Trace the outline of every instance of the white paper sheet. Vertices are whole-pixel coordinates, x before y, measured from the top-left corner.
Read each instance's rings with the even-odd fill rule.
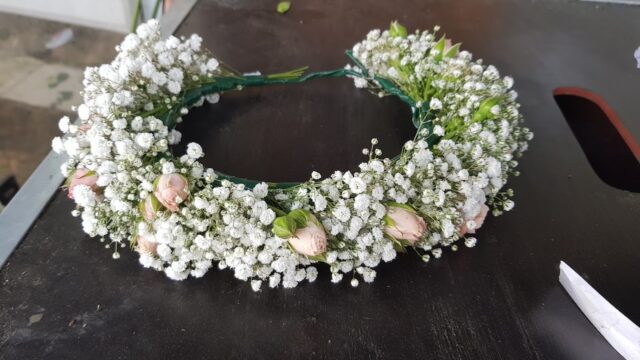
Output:
[[[570,267],[565,263],[561,261],[559,281],[585,315],[612,346],[627,360],[640,360],[640,328],[632,322],[614,307],[596,291],[581,277]]]

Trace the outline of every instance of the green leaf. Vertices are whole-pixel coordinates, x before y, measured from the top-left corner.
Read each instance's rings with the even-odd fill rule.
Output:
[[[462,131],[466,128],[465,123],[463,119],[459,117],[455,117],[447,124],[446,125],[446,130],[444,138],[446,139],[450,139],[456,136],[459,136],[461,131]]]
[[[131,250],[135,250],[137,244],[138,234],[138,229],[136,225],[131,235],[130,242],[129,240],[130,248]]]
[[[157,187],[157,185],[159,181],[160,177],[161,176],[157,176],[154,180],[152,184],[154,191]]]
[[[447,58],[451,58],[454,57],[458,54],[461,44],[462,43],[457,43],[447,50],[447,52],[443,55]]]
[[[493,97],[483,101],[480,105],[478,109],[474,114],[472,118],[473,121],[482,121],[489,118],[493,117],[493,114],[491,112],[491,108],[496,105],[500,102],[500,97]]]
[[[392,242],[392,244],[395,250],[399,253],[405,253],[407,252],[405,246],[397,239],[387,234],[385,234]]]
[[[396,21],[394,21],[390,23],[389,34],[394,37],[400,37],[404,38],[408,36],[407,30],[405,27]]]
[[[302,66],[304,67],[297,68],[286,72],[270,74],[265,76],[268,79],[295,79],[300,78],[309,67],[307,66]]]
[[[398,242],[394,241],[395,242],[392,242],[394,250],[399,253],[406,253],[406,249]]]
[[[160,202],[158,200],[153,194],[149,194],[150,200],[151,198],[151,203],[152,211],[156,212],[156,211],[160,210],[162,206]],[[141,214],[145,214],[145,200],[141,200],[138,205]]]
[[[297,252],[293,247],[290,242],[287,242],[286,244],[289,250],[294,253],[298,253]]]
[[[297,229],[303,228],[307,226],[310,221],[322,228],[322,226],[315,216],[308,211],[303,209],[296,209],[283,216],[278,217],[274,220],[273,225],[272,232],[277,236],[284,239],[287,239],[294,236]]]
[[[307,256],[308,259],[315,261],[322,262],[326,262],[326,255],[324,254],[319,254],[321,255],[311,256]]]
[[[86,172],[88,173],[84,173],[86,174],[82,176],[79,178],[84,178],[90,176],[96,175],[96,172],[92,170],[88,171]]]
[[[358,61],[360,60],[354,56],[351,50],[346,50],[345,53],[351,60],[351,61],[355,63],[357,67],[361,70],[363,75],[366,76],[368,76],[368,71],[367,69],[362,62]]]
[[[414,245],[410,242],[407,240],[402,239],[398,239],[386,233],[385,232],[385,237],[391,240],[393,246],[395,250],[399,253],[406,253],[407,251],[406,247],[413,247]]]
[[[393,219],[390,217],[386,215],[385,215],[383,219],[384,221],[385,226],[391,227],[395,227],[395,223]]]
[[[78,170],[75,170],[72,174],[65,179],[64,186],[68,187],[71,183],[71,182],[75,175]],[[82,176],[79,178],[84,178],[88,176],[91,176],[96,175],[96,172],[92,170],[90,170]]]
[[[291,3],[290,1],[282,1],[280,2],[279,2],[276,9],[279,14],[283,14],[287,12],[290,9]]]
[[[433,49],[438,51],[438,53],[435,58],[438,60],[440,60],[442,59],[444,54],[443,53],[446,45],[446,41],[445,36],[442,36],[441,38],[436,44]]]
[[[409,247],[413,247],[414,245],[410,242],[408,240],[402,239],[397,239],[399,243],[403,246],[403,248]]]
[[[154,211],[158,211],[161,207],[161,204],[155,195],[151,194],[147,195],[150,196],[151,200],[152,207]]]
[[[274,211],[277,216],[286,216],[287,214],[282,210],[275,206],[269,205],[269,208]]]
[[[301,209],[295,209],[290,212],[287,216],[288,217],[295,222],[296,226],[296,228],[302,228],[306,226],[308,222],[310,214],[306,211]]]
[[[401,208],[410,212],[415,213],[416,213],[415,209],[412,207],[408,205],[395,202],[388,202],[386,203],[387,207],[394,207]]]
[[[287,239],[293,236],[296,230],[296,223],[293,219],[288,216],[283,216],[275,219],[273,223],[272,232],[278,237],[283,239]]]

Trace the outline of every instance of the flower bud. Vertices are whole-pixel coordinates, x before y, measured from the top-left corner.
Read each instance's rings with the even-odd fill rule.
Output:
[[[154,190],[154,194],[157,200],[167,209],[172,212],[178,211],[179,204],[186,200],[189,194],[188,181],[184,176],[174,173],[161,175],[158,179],[157,178]]]
[[[292,211],[288,214],[277,218],[273,223],[273,233],[280,238],[287,239],[292,248],[299,253],[308,256],[318,256],[324,254],[327,249],[327,237],[324,229],[318,220],[310,212],[301,209],[297,209]]]
[[[399,240],[405,240],[413,245],[419,240],[420,240],[427,230],[427,226],[423,218],[417,215],[415,211],[410,207],[406,205],[396,204],[387,206],[387,214],[385,218],[386,225],[385,229],[385,233]]]
[[[78,185],[85,185],[90,187],[95,193],[98,189],[98,186],[96,184],[98,178],[95,172],[84,169],[78,169],[66,180],[66,185],[68,189],[68,197],[73,200],[73,194],[74,188]]]
[[[464,219],[466,220],[459,228],[459,232],[460,236],[467,234],[475,234],[476,229],[480,228],[482,226],[485,219],[488,213],[489,208],[486,204],[482,204],[481,208],[478,214],[474,218],[468,219]],[[466,223],[472,221],[475,225],[473,228],[469,228]]]
[[[145,220],[149,221],[153,221],[157,216],[157,212],[160,208],[161,205],[157,198],[152,194],[148,194],[145,200],[141,201],[139,205],[139,209],[141,214]]]
[[[397,21],[394,21],[390,23],[389,34],[394,37],[400,37],[404,38],[407,37],[407,29]]]
[[[136,242],[136,249],[140,254],[145,253],[150,255],[154,255],[156,254],[157,246],[158,244],[150,239],[144,236],[138,236]]]

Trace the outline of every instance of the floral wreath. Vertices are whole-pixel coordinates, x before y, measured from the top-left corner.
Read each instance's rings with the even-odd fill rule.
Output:
[[[410,33],[395,21],[387,31],[373,30],[347,54],[354,63],[338,70],[304,74],[305,68],[272,75],[242,74],[223,64],[201,48],[201,36],[161,38],[158,23],[152,19],[124,38],[113,63],[85,69],[83,104],[76,109],[80,121],[72,124],[67,116],[60,119],[59,128],[66,135],[52,139],[53,150],[69,155],[61,170],[67,178],[65,186],[78,207],[71,214],[81,217],[83,230],[112,248],[115,260],[127,242],[139,253],[142,266],[162,271],[173,280],[202,276],[213,266],[232,269],[238,279],[249,281],[256,292],[262,285],[292,287],[305,280],[313,282],[318,274],[316,263],[328,264],[334,284],[350,273],[352,286],[375,280],[377,265],[393,260],[399,252],[415,251],[425,262],[441,256],[444,246],[456,251],[458,239],[470,248],[476,244],[475,231],[481,227],[490,207],[496,216],[513,208],[512,189],[503,190],[509,174],[518,175],[516,158],[522,154],[533,134],[523,126],[511,77],[501,77],[495,67],[487,66],[443,37],[436,39],[438,29]],[[416,134],[395,159],[382,158],[375,137],[363,152],[369,159],[359,165],[359,172],[337,171],[327,178],[314,171],[307,182],[274,184],[238,178],[208,170],[197,160],[203,156],[201,145],[189,143],[185,155],[174,157],[171,146],[180,142],[181,134],[174,128],[193,106],[218,102],[220,93],[250,86],[304,82],[314,77],[352,77],[357,88],[366,88],[378,96],[395,95],[411,107]]]

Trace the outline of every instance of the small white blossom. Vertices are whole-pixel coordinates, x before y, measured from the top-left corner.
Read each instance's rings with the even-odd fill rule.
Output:
[[[179,143],[181,139],[182,134],[178,131],[174,129],[168,135],[167,139],[169,143],[169,144],[173,145]]]
[[[79,118],[82,120],[88,120],[90,116],[90,111],[87,105],[83,104],[82,104],[77,108]]]
[[[260,290],[262,283],[262,281],[260,280],[252,280],[251,283],[252,290],[256,292]]]
[[[171,174],[177,171],[174,164],[169,162],[167,162],[162,165],[162,173],[165,174]]]
[[[508,200],[504,202],[503,210],[508,211],[512,210],[514,206],[514,202],[512,200]]]
[[[66,133],[70,130],[69,129],[70,120],[68,116],[63,116],[59,121],[58,126],[61,132]]]
[[[210,58],[206,65],[208,70],[211,71],[215,71],[219,67],[219,63],[216,59],[212,58]]]
[[[338,283],[339,282],[343,279],[343,275],[340,273],[334,273],[333,272],[331,281],[334,283]]]
[[[147,149],[151,147],[153,143],[153,134],[149,133],[140,133],[136,135],[135,140],[136,144],[142,148],[143,149]]]
[[[187,155],[192,159],[197,159],[203,156],[204,154],[202,148],[199,144],[192,142],[187,145]]]
[[[448,219],[444,219],[441,223],[442,231],[445,238],[449,238],[450,237],[454,234],[455,228],[452,222]]]
[[[269,278],[269,285],[272,289],[273,288],[279,285],[281,280],[281,275],[276,273],[276,274],[271,275]]]
[[[351,216],[351,214],[348,208],[344,206],[339,206],[333,210],[333,215],[339,220],[343,222],[345,222],[349,220]]]
[[[470,247],[470,248],[475,246],[477,241],[477,239],[473,237],[468,237],[470,238],[466,238],[464,242],[465,244],[465,246]]]
[[[96,197],[94,192],[92,188],[86,185],[80,185],[74,186],[74,199],[77,204],[82,207],[93,207],[96,203]]]
[[[218,103],[220,99],[220,95],[217,93],[213,93],[215,94],[207,95],[206,98],[207,102],[214,104]]]
[[[274,221],[276,216],[274,211],[270,209],[266,209],[260,216],[260,222],[265,225],[269,225],[270,224]]]
[[[167,84],[167,88],[171,93],[176,94],[180,93],[181,89],[182,89],[180,83],[176,81],[170,80]]]
[[[63,152],[65,149],[64,144],[61,138],[59,137],[54,137],[51,144],[53,151],[54,151],[59,154]]]
[[[354,77],[354,83],[357,88],[366,88],[368,84],[368,82],[366,79],[358,77]]]
[[[356,177],[352,178],[349,184],[350,189],[353,193],[358,194],[363,193],[366,189],[366,183],[359,177]]]

